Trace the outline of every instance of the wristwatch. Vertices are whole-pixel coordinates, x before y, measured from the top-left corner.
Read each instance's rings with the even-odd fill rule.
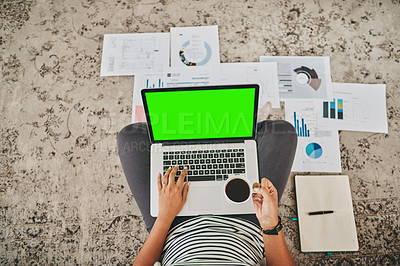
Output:
[[[277,225],[272,229],[270,230],[265,229],[261,229],[262,233],[268,235],[278,235],[278,233],[282,230],[283,226],[281,222],[281,218],[278,216],[279,221]]]

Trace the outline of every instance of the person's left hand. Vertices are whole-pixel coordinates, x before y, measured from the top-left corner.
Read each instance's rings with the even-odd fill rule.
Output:
[[[278,216],[278,193],[271,181],[266,178],[262,178],[261,183],[261,187],[254,188],[253,200],[256,216],[259,221],[260,225],[263,229],[273,229],[277,225],[279,221]]]
[[[176,216],[181,210],[183,206],[186,201],[190,182],[187,182],[183,185],[186,173],[187,173],[187,168],[185,167],[179,177],[175,184],[175,176],[179,166],[175,166],[172,170],[170,167],[162,178],[159,172],[158,179],[159,203],[159,209],[158,218],[166,220],[168,222],[172,222]]]

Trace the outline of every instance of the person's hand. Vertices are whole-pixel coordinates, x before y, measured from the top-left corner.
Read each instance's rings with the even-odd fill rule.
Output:
[[[161,172],[158,175],[158,180],[159,202],[159,209],[158,218],[165,220],[172,223],[173,220],[176,216],[181,210],[183,206],[186,201],[190,182],[187,182],[183,185],[186,173],[188,172],[186,166],[181,173],[176,183],[175,182],[175,176],[179,166],[175,166],[173,169],[170,167],[162,178]]]
[[[252,190],[256,193],[253,193],[253,202],[257,218],[259,220],[260,226],[264,229],[272,229],[279,223],[278,216],[278,193],[272,182],[266,178],[261,179],[261,187],[255,188]]]

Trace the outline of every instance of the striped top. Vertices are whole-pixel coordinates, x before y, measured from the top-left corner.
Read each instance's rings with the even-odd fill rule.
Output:
[[[253,223],[244,219],[219,216],[201,216],[193,218],[182,223],[171,229],[166,238],[162,254],[162,265],[256,265],[264,258],[264,250],[263,239],[258,227]]]

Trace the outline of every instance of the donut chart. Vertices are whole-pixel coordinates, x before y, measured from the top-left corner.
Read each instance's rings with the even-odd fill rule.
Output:
[[[311,69],[305,66],[301,66],[301,67],[294,69],[294,71],[296,74],[296,81],[300,84],[307,84],[311,87],[316,91],[319,89],[322,80],[318,77],[318,75],[315,69]]]
[[[307,145],[305,150],[307,155],[311,158],[313,159],[317,159],[321,157],[323,152],[322,147],[317,143],[311,143]]]
[[[210,46],[205,40],[204,43],[204,47],[206,51],[206,55],[205,56],[201,61],[197,62],[193,62],[188,60],[185,55],[185,49],[190,45],[190,41],[186,41],[182,46],[182,47],[179,52],[179,55],[181,62],[187,66],[203,66],[207,64],[210,60],[212,55],[212,51]]]

